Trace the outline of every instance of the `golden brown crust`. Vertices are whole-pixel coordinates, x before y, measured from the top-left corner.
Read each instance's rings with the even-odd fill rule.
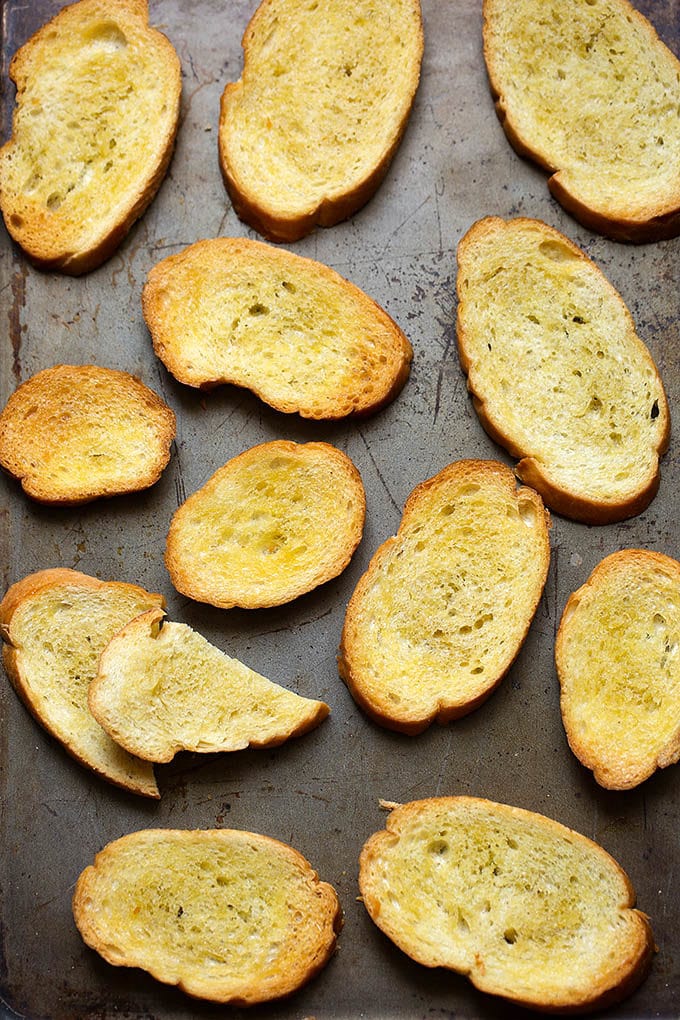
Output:
[[[372,414],[395,398],[408,378],[413,351],[407,337],[393,319],[364,292],[323,263],[254,240],[224,237],[199,241],[156,264],[150,271],[142,294],[143,314],[152,338],[155,353],[179,382],[206,389],[229,383],[249,388],[278,411],[321,420]],[[329,319],[330,336],[327,343],[319,324],[326,313],[324,298],[330,308],[342,300],[342,314]],[[296,337],[281,355],[281,330],[288,331],[293,316]],[[251,287],[242,307],[233,296],[245,278]],[[309,294],[318,295],[317,318],[307,320]],[[244,317],[249,324],[246,353],[240,353],[239,345]],[[196,283],[196,274],[210,280],[209,299]],[[284,387],[282,380],[290,369],[298,369],[295,383]],[[266,316],[249,314],[249,305],[259,310],[264,301]],[[193,301],[181,302],[182,294],[191,287]],[[229,322],[223,321],[224,307],[229,307]],[[261,336],[260,347],[254,346],[253,336]],[[338,379],[334,389],[328,381]],[[297,365],[297,343],[301,348]]]
[[[360,854],[359,886],[364,904],[374,923],[403,951],[425,967],[445,966],[464,975],[481,991],[498,996],[525,1008],[552,1014],[580,1014],[613,1005],[631,994],[649,973],[655,949],[649,917],[635,908],[635,893],[631,881],[619,864],[600,845],[550,818],[531,811],[474,797],[432,797],[396,806],[389,815],[384,830],[373,834],[366,842]],[[620,891],[616,907],[610,901],[601,909],[627,918],[630,930],[627,947],[617,946],[618,959],[609,959],[609,947],[604,947],[601,971],[595,974],[590,988],[575,987],[574,974],[555,978],[552,991],[534,989],[533,996],[513,988],[512,974],[500,972],[495,958],[492,972],[488,972],[483,958],[492,947],[480,944],[470,968],[445,957],[448,951],[431,938],[423,941],[412,927],[405,910],[394,914],[384,894],[398,901],[401,892],[396,887],[389,891],[389,855],[399,841],[410,837],[422,843],[422,854],[433,851],[428,842],[453,839],[446,821],[464,817],[471,833],[478,818],[486,818],[500,833],[506,829],[516,853],[523,853],[522,831],[541,830],[557,844],[578,848],[582,857],[592,858]],[[519,930],[512,938],[522,936],[522,906],[512,901],[510,885],[504,889],[502,912]],[[489,854],[493,863],[493,851],[486,851],[484,843],[473,848],[472,870],[476,872],[479,853],[478,877],[489,869]],[[419,915],[422,919],[428,903],[426,887],[418,885],[418,862],[414,860],[409,885],[419,890]],[[555,974],[560,973],[560,948],[556,945],[550,952]],[[599,944],[595,939],[588,946],[588,954],[596,960]],[[467,911],[466,895],[462,901],[451,905],[451,910]],[[552,862],[549,857],[541,863],[549,879]],[[494,873],[503,873],[503,861],[498,861]],[[445,884],[442,878],[439,895],[444,895]],[[528,900],[535,891],[525,887]],[[547,974],[554,973],[546,958]],[[437,823],[428,828],[430,815]],[[448,856],[456,853],[449,845]],[[489,898],[493,899],[491,878]],[[586,876],[575,875],[578,882]],[[442,943],[449,939],[442,934]]]
[[[338,656],[338,670],[354,699],[370,718],[381,726],[410,735],[418,735],[434,722],[444,725],[473,711],[489,698],[510,669],[526,637],[545,583],[550,560],[549,517],[538,494],[529,488],[517,488],[511,470],[497,462],[468,460],[453,463],[415,488],[406,501],[398,532],[379,547],[357,585],[347,607]],[[468,485],[481,489],[488,485],[490,501],[503,494],[532,521],[533,548],[525,550],[532,557],[531,570],[536,576],[535,585],[525,601],[513,607],[513,619],[522,618],[523,625],[501,658],[485,672],[478,666],[479,678],[473,686],[458,690],[456,673],[463,677],[465,670],[450,660],[439,678],[437,698],[422,700],[416,691],[419,675],[444,669],[441,664],[412,663],[414,691],[401,690],[396,700],[390,692],[385,666],[379,669],[368,650],[375,640],[368,637],[369,628],[377,624],[376,614],[390,615],[386,607],[368,609],[372,589],[386,575],[395,559],[400,559],[413,524],[422,521],[428,512],[421,507],[431,493],[436,501],[432,516],[443,511],[447,503],[455,504],[458,490]],[[476,622],[460,602],[454,624],[448,619],[448,631],[443,631],[439,638],[452,641],[457,627],[472,630]],[[442,549],[441,556],[450,559],[451,574],[441,586],[446,594],[450,585],[466,587],[458,578],[455,558]],[[439,631],[443,623],[426,622],[428,610],[422,609],[421,627]],[[422,589],[425,582],[414,573],[413,584]],[[479,605],[474,608],[485,621],[487,615]],[[388,637],[381,632],[380,643],[387,645]],[[454,605],[456,599],[449,594],[442,595]],[[403,626],[415,642],[404,617]],[[421,591],[420,599],[424,600],[431,592]],[[404,611],[392,606],[391,614]],[[396,665],[396,652],[390,665]],[[429,638],[422,637],[426,647]]]
[[[12,395],[0,415],[0,466],[20,482],[26,494],[36,501],[49,504],[76,505],[100,498],[143,490],[156,483],[170,458],[170,447],[176,432],[175,415],[160,397],[135,377],[125,372],[92,365],[76,366],[58,365],[39,372],[21,385]]]
[[[475,411],[488,435],[517,459],[516,473],[521,480],[538,491],[550,509],[571,519],[591,524],[613,523],[639,514],[648,506],[658,491],[660,480],[660,457],[668,450],[671,429],[670,414],[662,382],[648,350],[636,332],[632,317],[621,296],[601,271],[578,246],[560,232],[540,221],[522,217],[506,221],[498,217],[487,217],[474,224],[460,241],[458,249],[458,279],[457,342],[461,366],[467,377]],[[471,298],[467,282],[467,267],[474,265],[478,243],[495,238],[499,247],[504,243],[503,235],[508,234],[508,246],[512,245],[511,232],[515,231],[536,231],[547,243],[556,242],[593,274],[602,292],[616,303],[625,319],[629,345],[640,362],[650,366],[656,378],[658,393],[656,404],[656,426],[660,430],[653,450],[649,452],[646,477],[629,490],[625,497],[618,495],[591,497],[586,490],[588,468],[583,468],[582,491],[574,484],[569,487],[558,483],[552,475],[550,462],[530,453],[513,430],[512,423],[505,420],[492,395],[486,396],[480,393],[475,374],[476,365],[473,350],[474,323],[468,309]],[[501,336],[504,324],[501,320],[499,332]]]
[[[263,0],[253,16],[243,36],[244,66],[241,79],[226,86],[221,99],[219,136],[218,140],[220,164],[226,187],[237,215],[267,239],[276,242],[291,243],[303,237],[317,226],[329,227],[350,217],[371,198],[382,182],[403,136],[419,80],[424,41],[419,0],[409,0],[413,22],[409,30],[409,60],[413,65],[402,97],[397,100],[405,110],[375,165],[362,175],[350,174],[346,180],[338,179],[329,185],[326,195],[317,201],[311,201],[305,210],[300,210],[298,202],[288,210],[285,203],[257,186],[257,181],[246,179],[246,175],[236,166],[231,151],[233,143],[229,138],[231,112],[240,102],[246,82],[257,73],[255,54],[258,33],[266,29],[269,12],[280,0]],[[292,18],[296,4],[290,4],[291,10],[284,16]],[[308,13],[301,10],[299,17],[304,18]],[[398,59],[407,59],[402,53]],[[314,95],[308,101],[314,104]]]
[[[286,997],[314,978],[327,964],[335,950],[343,919],[338,896],[331,885],[320,880],[307,859],[294,848],[268,836],[232,829],[196,830],[151,829],[128,834],[107,845],[78,878],[73,899],[73,915],[83,940],[113,966],[141,966],[157,980],[178,986],[183,992],[194,997],[235,1006],[246,1006]],[[219,858],[238,846],[251,848],[271,862],[270,881],[290,882],[284,894],[291,898],[290,916],[282,931],[283,945],[273,942],[269,951],[272,963],[262,956],[269,934],[267,923],[256,923],[250,936],[257,945],[250,964],[246,959],[238,975],[229,961],[230,944],[226,924],[221,946],[222,960],[210,955],[210,942],[215,940],[215,933],[205,930],[206,946],[203,961],[193,958],[180,919],[185,910],[177,910],[177,922],[171,951],[166,957],[160,945],[161,932],[155,928],[143,947],[133,938],[134,915],[127,919],[129,930],[108,921],[105,899],[109,890],[107,879],[116,880],[117,857],[126,868],[126,854],[134,867],[146,851],[148,855],[148,890],[142,873],[138,896],[151,898],[167,877],[154,861],[159,852],[177,855],[204,847],[205,867],[197,872],[207,884],[212,860],[219,872]],[[249,905],[238,903],[239,892],[233,885],[241,876],[222,870],[221,879],[211,896],[218,901],[225,897],[225,913],[235,908],[247,915]],[[185,901],[188,914],[203,895],[194,877],[177,871],[170,889]],[[271,887],[254,890],[261,895],[263,905],[273,902]],[[203,914],[194,912],[193,931],[200,931]],[[298,908],[300,920],[293,918],[293,906]]]
[[[144,212],[154,197],[166,173],[173,151],[178,124],[181,89],[181,68],[174,47],[163,34],[149,27],[148,0],[81,0],[64,8],[35,34],[14,56],[10,65],[10,76],[17,86],[12,136],[0,152],[0,206],[9,232],[37,268],[79,275],[92,271],[112,255],[134,223]],[[146,48],[145,59],[156,61],[156,79],[164,81],[164,109],[158,112],[153,125],[154,143],[146,165],[139,166],[138,177],[131,179],[128,169],[124,171],[127,190],[122,200],[118,193],[116,203],[107,208],[105,202],[112,189],[105,185],[103,174],[100,191],[92,206],[96,211],[95,223],[85,227],[86,217],[76,203],[71,213],[68,202],[47,203],[10,179],[13,152],[21,147],[20,110],[28,84],[46,68],[44,53],[50,53],[53,34],[64,32],[66,39],[76,26],[86,25],[89,19],[111,23],[116,19],[134,35],[137,47],[143,39]],[[65,145],[64,162],[68,162],[66,131],[62,130],[59,143]],[[124,124],[119,126],[121,147],[125,144]],[[69,65],[65,64],[62,73],[69,75]]]
[[[629,213],[607,211],[607,194],[614,186],[610,180],[603,180],[601,206],[597,207],[580,194],[577,185],[571,186],[567,179],[568,173],[557,164],[545,139],[523,131],[518,122],[519,110],[508,109],[508,99],[502,87],[504,53],[501,45],[496,45],[494,25],[495,7],[502,8],[508,0],[483,0],[483,39],[484,55],[496,112],[509,142],[519,155],[536,163],[550,174],[548,185],[552,194],[565,209],[587,228],[618,241],[636,243],[646,243],[675,237],[680,231],[680,180],[676,180],[671,192],[661,191],[656,197],[656,203],[640,210],[632,208]],[[651,23],[627,0],[617,0],[617,4],[631,24],[642,34],[651,51],[663,54],[663,58],[680,65],[675,56],[663,43]],[[601,115],[603,123],[612,117],[612,106],[603,106]],[[601,168],[593,166],[591,176],[605,173]],[[621,87],[615,84],[610,101],[614,104],[616,91]]]

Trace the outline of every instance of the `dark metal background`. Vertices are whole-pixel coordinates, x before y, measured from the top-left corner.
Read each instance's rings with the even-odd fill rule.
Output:
[[[240,39],[256,0],[151,0],[151,21],[172,39],[183,65],[182,120],[175,157],[156,200],[109,263],[79,280],[34,271],[2,231],[0,366],[3,404],[18,383],[51,364],[93,362],[134,372],[168,401],[178,414],[178,434],[170,466],[147,494],[96,502],[83,509],[52,510],[30,503],[10,479],[0,478],[0,558],[4,586],[32,571],[57,565],[138,583],[167,595],[170,619],[187,622],[219,646],[277,682],[330,703],[333,714],[316,732],[274,750],[223,755],[183,755],[157,771],[163,799],[155,804],[118,791],[75,764],[29,717],[4,677],[0,675],[0,999],[0,1015],[57,1020],[179,1020],[247,1015],[189,999],[138,971],[112,968],[84,946],[73,924],[70,902],[75,878],[106,842],[137,828],[233,826],[263,832],[295,845],[339,892],[346,918],[338,953],[321,975],[288,1002],[246,1011],[249,1018],[496,1018],[526,1015],[477,992],[462,977],[413,964],[374,928],[357,898],[357,859],[362,843],[385,822],[377,799],[404,801],[436,794],[473,793],[543,812],[597,840],[618,859],[633,879],[640,907],[650,915],[659,949],[650,978],[634,996],[606,1015],[631,1018],[677,1016],[680,961],[679,836],[680,766],[670,767],[631,792],[604,792],[568,751],[561,722],[553,657],[554,633],[566,599],[605,554],[625,546],[643,546],[677,556],[678,486],[680,471],[675,440],[663,462],[661,493],[642,516],[616,526],[592,528],[553,517],[550,579],[527,641],[511,673],[487,704],[463,720],[412,739],[383,731],[363,717],[337,676],[335,658],[347,600],[378,544],[397,529],[404,500],[416,484],[459,457],[509,458],[486,437],[472,409],[455,350],[455,248],[465,229],[485,214],[536,216],[557,227],[586,249],[620,290],[664,377],[672,412],[680,413],[678,240],[636,248],[617,244],[585,231],[549,197],[544,174],[511,151],[493,111],[481,51],[481,3],[464,0],[424,0],[426,47],[421,85],[404,141],[376,198],[349,222],[315,233],[292,247],[334,267],[380,302],[410,336],[415,352],[412,376],[398,399],[374,418],[360,423],[317,424],[273,411],[247,392],[229,386],[205,396],[177,384],[155,358],[140,310],[140,290],[150,265],[199,238],[252,234],[234,215],[222,184],[216,150],[219,100],[223,87],[241,73]],[[229,458],[255,443],[275,438],[328,440],[347,452],[361,471],[369,500],[363,541],[345,575],[286,607],[258,611],[221,611],[189,602],[173,591],[162,558],[168,523],[175,508]],[[10,55],[61,3],[6,0],[3,9],[3,103],[6,139],[13,97],[6,72]],[[679,0],[639,4],[676,52],[680,51]]]

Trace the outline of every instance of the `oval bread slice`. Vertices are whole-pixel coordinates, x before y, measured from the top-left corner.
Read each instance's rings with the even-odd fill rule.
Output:
[[[270,747],[314,729],[331,711],[325,703],[302,697],[264,678],[237,660],[230,658],[185,624],[162,621],[163,613],[159,607],[136,618],[113,637],[100,656],[98,674],[89,687],[88,703],[91,712],[110,736],[130,753],[153,762],[169,762],[179,750],[198,752],[236,751],[248,747]]]
[[[513,148],[550,172],[549,187],[556,199],[585,226],[620,241],[644,242],[675,236],[680,230],[680,62],[662,42],[650,23],[626,0],[577,0],[567,6],[560,0],[484,0],[484,54],[498,114]]]
[[[414,490],[406,502],[399,531],[379,548],[358,584],[347,609],[339,656],[339,670],[357,703],[381,726],[417,735],[435,720],[444,724],[475,709],[492,693],[512,664],[526,636],[546,580],[550,557],[548,516],[538,495],[528,487],[517,489],[512,471],[498,462],[462,461],[452,464]]]
[[[204,389],[225,383],[247,387],[277,410],[317,419],[332,419],[374,412],[398,394],[409,375],[412,347],[396,323],[358,288],[321,263],[248,239],[220,238],[200,241],[152,267],[143,291],[143,311],[157,355],[179,382]]]
[[[98,498],[139,491],[149,487],[157,481],[168,462],[176,428],[175,415],[165,402],[136,378],[128,373],[92,365],[80,366],[58,365],[35,374],[14,392],[0,415],[0,466],[19,481],[27,495],[38,502],[71,505],[84,503]]]
[[[326,443],[299,444],[281,440],[255,446],[229,461],[177,510],[171,521],[164,560],[176,590],[193,599],[223,608],[256,608],[284,604],[335,577],[345,569],[361,538],[365,515],[365,494],[359,473],[346,454]]]
[[[361,852],[359,884],[364,904],[373,921],[401,950],[426,967],[445,967],[465,975],[480,990],[543,1012],[576,1012],[605,1007],[629,995],[648,973],[655,944],[647,917],[634,908],[635,894],[629,879],[618,864],[597,844],[556,822],[533,812],[470,797],[444,797],[417,801],[398,807],[388,817],[386,829],[371,836]]]
[[[668,407],[661,379],[621,297],[592,261],[564,235],[539,221],[523,218],[507,221],[492,216],[473,224],[458,247],[458,343],[460,358],[480,421],[491,437],[520,459],[515,471],[523,481],[537,489],[551,509],[567,517],[593,524],[611,523],[643,512],[654,496],[659,486],[659,458],[669,445],[670,425]]]
[[[237,214],[269,240],[292,242],[310,232],[315,225],[330,226],[350,216],[368,201],[383,179],[403,135],[419,81],[423,42],[419,0],[392,0],[387,4],[376,4],[371,0],[334,0],[322,3],[305,0],[262,0],[243,37],[244,63],[241,79],[226,86],[222,99],[219,130],[219,155],[226,186]]]
[[[105,847],[78,878],[73,901],[74,918],[84,941],[112,965],[143,968],[159,981],[178,986],[191,996],[239,1006],[265,1002],[290,994],[311,979],[325,966],[334,950],[341,923],[341,909],[333,886],[320,881],[308,861],[293,848],[263,835],[228,829],[191,831],[150,829],[128,834]]]
[[[663,768],[680,760],[680,563],[669,557],[649,550],[625,549],[606,557],[595,569],[586,583],[569,597],[560,622],[555,649],[556,665],[561,688],[561,711],[569,744],[576,757],[593,772],[597,782],[607,789],[629,789],[644,781],[658,768]]]
[[[29,575],[9,588],[0,605],[0,631],[3,641],[3,665],[16,690],[37,721],[80,763],[115,785],[145,796],[158,798],[159,794],[151,765],[131,755],[112,740],[89,712],[87,701],[89,684],[97,674],[99,656],[114,634],[139,614],[164,605],[163,597],[126,582],[105,582],[73,570],[54,568]]]
[[[164,176],[171,157],[179,116],[181,73],[178,57],[167,37],[149,27],[147,0],[81,0],[64,8],[14,55],[9,72],[18,87],[10,141],[0,150],[0,206],[9,232],[37,266],[76,275],[92,270],[110,256],[152,200]]]

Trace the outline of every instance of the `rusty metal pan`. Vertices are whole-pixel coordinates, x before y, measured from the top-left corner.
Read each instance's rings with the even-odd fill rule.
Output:
[[[484,434],[468,396],[455,345],[455,246],[473,221],[487,214],[538,216],[583,246],[620,290],[664,377],[672,412],[680,405],[680,239],[635,247],[609,241],[579,226],[549,197],[544,173],[511,151],[494,112],[481,53],[481,4],[470,0],[423,0],[426,40],[422,80],[406,136],[376,197],[348,222],[316,231],[293,248],[328,264],[372,295],[403,327],[415,349],[412,374],[400,397],[369,420],[320,424],[274,412],[248,392],[227,386],[205,395],[176,384],[154,356],[141,313],[140,290],[151,265],[197,239],[220,235],[255,236],[233,213],[220,176],[216,148],[219,95],[241,70],[240,40],[256,0],[151,0],[151,21],[172,39],[183,66],[182,120],[174,159],[157,198],[109,262],[83,278],[36,272],[2,230],[0,268],[0,360],[2,401],[33,372],[59,362],[96,363],[131,371],[164,397],[178,414],[178,433],[170,464],[155,487],[142,494],[57,511],[29,502],[10,478],[0,478],[0,557],[4,586],[44,566],[67,566],[105,578],[137,582],[167,597],[169,618],[189,623],[212,641],[273,680],[329,703],[333,714],[317,731],[274,750],[221,755],[182,755],[158,770],[161,800],[152,804],[113,788],[74,763],[30,718],[3,675],[0,679],[0,1015],[41,1020],[179,1020],[247,1015],[193,1000],[137,971],[110,967],[84,946],[72,922],[71,899],[75,878],[105,843],[139,827],[232,827],[264,832],[294,845],[338,891],[346,915],[338,952],[323,973],[290,1000],[249,1010],[249,1018],[498,1018],[524,1014],[477,992],[461,976],[421,967],[404,956],[373,926],[357,896],[357,859],[362,843],[385,822],[378,800],[405,801],[437,794],[475,794],[542,812],[598,841],[623,865],[636,887],[639,905],[652,919],[658,950],[650,977],[634,995],[606,1015],[624,1018],[677,1016],[680,983],[679,766],[669,767],[628,793],[603,791],[568,750],[561,721],[552,649],[564,601],[604,555],[622,547],[641,546],[678,556],[680,469],[675,440],[663,461],[661,491],[644,514],[621,524],[590,528],[553,515],[550,577],[527,641],[508,677],[485,705],[462,720],[412,738],[381,730],[362,714],[337,676],[336,655],[347,600],[376,547],[397,529],[404,501],[416,484],[460,457],[510,458]],[[176,507],[227,459],[256,443],[274,438],[327,440],[349,453],[365,480],[368,511],[363,541],[344,575],[285,607],[260,611],[218,610],[191,602],[174,592],[162,560],[168,522]],[[57,0],[5,0],[2,10],[4,135],[6,139],[14,96],[7,77],[9,57],[38,26],[62,6]],[[679,0],[638,4],[674,51],[680,51]]]

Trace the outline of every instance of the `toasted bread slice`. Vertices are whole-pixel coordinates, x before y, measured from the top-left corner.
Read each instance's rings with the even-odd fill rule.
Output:
[[[152,766],[128,754],[107,735],[89,712],[87,701],[89,683],[96,676],[100,654],[114,634],[137,615],[164,604],[164,597],[124,582],[104,582],[76,571],[56,568],[29,575],[9,588],[0,605],[0,633],[4,642],[3,662],[8,675],[18,693],[35,718],[76,760],[113,784],[148,797],[159,798]]]
[[[248,387],[275,409],[317,419],[331,419],[374,412],[396,396],[408,377],[413,349],[397,324],[358,288],[321,263],[259,242],[243,239],[218,238],[199,242],[153,266],[143,291],[143,311],[158,356],[179,382],[204,389],[225,383]]]
[[[176,590],[193,599],[223,608],[256,608],[285,604],[343,572],[361,538],[365,515],[365,494],[359,473],[345,453],[325,443],[298,444],[281,440],[255,446],[229,461],[176,511],[170,526],[164,559]]]
[[[417,735],[435,720],[444,724],[475,709],[492,693],[512,664],[526,636],[546,580],[550,557],[548,516],[538,495],[529,488],[517,489],[511,470],[497,462],[461,461],[452,464],[414,490],[406,502],[399,531],[379,548],[358,584],[347,609],[339,656],[339,671],[359,705],[381,726]]]
[[[643,782],[657,769],[676,763],[680,758],[680,563],[660,553],[628,548],[606,557],[595,569],[586,583],[569,597],[558,630],[555,649],[556,665],[561,688],[561,710],[569,745],[578,759],[593,772],[597,783],[608,789],[629,789]]]
[[[136,378],[124,372],[92,365],[80,366],[58,365],[37,373],[16,390],[0,415],[0,466],[20,481],[27,495],[39,502],[75,505],[99,498],[142,490],[154,484],[169,461],[171,444],[176,430],[175,415],[165,402]]]
[[[273,1000],[295,991],[318,973],[331,958],[342,922],[340,905],[333,887],[321,881],[307,860],[290,846],[262,835],[229,829],[188,831],[151,829],[129,834],[107,845],[78,879],[73,900],[73,915],[84,941],[114,966],[140,967],[162,982],[177,986],[194,997],[235,1005],[248,1005]]]
[[[153,199],[169,164],[178,123],[181,87],[180,63],[168,38],[149,27],[147,0],[80,0],[62,10],[16,53],[10,65],[10,75],[18,87],[11,138],[0,151],[0,206],[9,232],[37,266],[76,275],[92,270],[110,256]]]
[[[643,512],[656,493],[659,485],[659,458],[669,444],[670,418],[662,381],[620,295],[590,259],[564,235],[541,222],[523,218],[506,221],[491,216],[474,224],[458,247],[458,342],[460,358],[480,421],[490,436],[520,460],[515,471],[523,481],[537,489],[550,509],[571,518],[593,524],[612,523]]]
[[[635,893],[625,872],[600,846],[553,820],[530,811],[469,797],[440,797],[404,804],[390,814],[385,830],[369,838],[361,853],[359,882],[364,904],[373,921],[399,948],[424,966],[448,968],[467,976],[478,989],[542,1012],[577,1012],[604,1007],[629,995],[647,974],[655,946],[647,916],[634,909]]]
[[[651,24],[625,0],[579,0],[566,6],[561,0],[484,0],[484,54],[498,114],[513,148],[551,173],[548,184],[555,198],[585,226],[620,241],[645,242],[675,236],[680,230],[680,62],[660,40]]]
[[[88,704],[93,716],[117,743],[138,757],[155,762],[169,762],[180,749],[196,752],[236,751],[248,747],[270,747],[307,732],[324,720],[330,711],[325,703],[298,695],[262,677],[237,660],[227,656],[186,625],[162,621],[163,613],[159,607],[137,617],[112,638],[100,657],[98,674],[89,687]]]
[[[423,36],[419,0],[394,0],[377,6],[372,0],[333,0],[329,4],[298,0],[262,0],[243,37],[244,65],[241,80],[227,85],[222,98],[219,129],[219,154],[226,185],[237,215],[270,240],[292,242],[306,235],[317,225],[330,226],[349,217],[369,200],[383,179],[403,135],[419,81],[423,47]]]

